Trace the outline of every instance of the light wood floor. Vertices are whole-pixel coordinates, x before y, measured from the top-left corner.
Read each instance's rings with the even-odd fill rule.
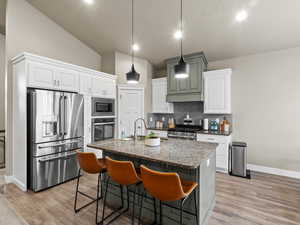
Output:
[[[253,178],[249,180],[233,177],[223,174],[217,173],[217,195],[216,204],[208,225],[300,225],[300,180],[293,179],[277,176],[260,173],[253,173]],[[95,225],[94,218],[95,206],[93,205],[75,215],[73,211],[73,205],[75,185],[75,180],[37,194],[31,192],[27,193],[23,193],[14,184],[8,184],[5,195],[7,199],[21,216],[31,225],[80,225]],[[91,193],[95,193],[96,178],[92,176],[84,176],[82,179],[82,190]],[[124,217],[115,222],[116,225],[127,225],[131,224],[128,218]],[[79,202],[83,203],[83,199],[79,197]]]

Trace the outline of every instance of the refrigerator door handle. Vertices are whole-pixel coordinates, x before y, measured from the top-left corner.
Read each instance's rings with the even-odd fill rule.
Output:
[[[62,136],[63,136],[64,133],[63,128],[64,127],[63,124],[63,120],[62,115],[64,111],[64,107],[63,103],[62,99],[63,101],[63,95],[61,95],[59,101],[59,108],[60,106],[59,113],[60,111],[59,116],[59,135]]]
[[[66,96],[64,96],[64,130],[63,134],[65,135],[69,134],[67,133],[68,127],[68,114],[67,110],[68,102],[68,97]]]

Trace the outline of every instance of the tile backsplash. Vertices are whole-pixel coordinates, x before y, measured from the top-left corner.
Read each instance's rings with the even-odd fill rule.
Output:
[[[168,119],[170,118],[174,118],[176,124],[183,124],[185,118],[187,114],[189,114],[191,119],[192,118],[195,125],[200,125],[200,121],[204,119],[205,118],[207,118],[211,120],[219,118],[222,119],[224,118],[224,115],[228,121],[232,124],[232,115],[215,114],[204,114],[203,111],[203,102],[181,102],[179,103],[174,103],[174,113],[170,114],[164,113],[148,113],[147,117],[148,121],[148,126],[151,127],[155,127],[155,122],[158,121],[162,121],[165,129],[168,125]]]

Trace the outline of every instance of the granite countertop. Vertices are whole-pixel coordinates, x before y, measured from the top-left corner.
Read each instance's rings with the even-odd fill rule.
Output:
[[[200,130],[202,131],[198,131],[197,133],[202,134],[214,135],[229,136],[231,135],[232,131],[227,132],[221,131],[214,131],[204,130]]]
[[[150,147],[145,145],[143,141],[134,141],[132,140],[128,141],[117,139],[112,139],[88,144],[88,147],[122,155],[141,158],[147,160],[164,163],[189,169],[194,169],[198,167],[203,162],[210,157],[210,154],[216,150],[218,144],[198,142],[193,140],[175,139],[161,140],[161,145],[157,147]]]

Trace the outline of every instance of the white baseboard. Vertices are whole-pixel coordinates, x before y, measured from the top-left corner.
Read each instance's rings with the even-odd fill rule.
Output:
[[[27,187],[21,182],[13,176],[5,176],[5,182],[8,183],[13,183],[17,186],[23,191],[25,192],[27,191]]]
[[[251,164],[247,164],[248,169],[259,172],[267,173],[276,175],[289,177],[294,178],[300,179],[300,172],[294,171],[286,170],[275,168],[262,166]]]

